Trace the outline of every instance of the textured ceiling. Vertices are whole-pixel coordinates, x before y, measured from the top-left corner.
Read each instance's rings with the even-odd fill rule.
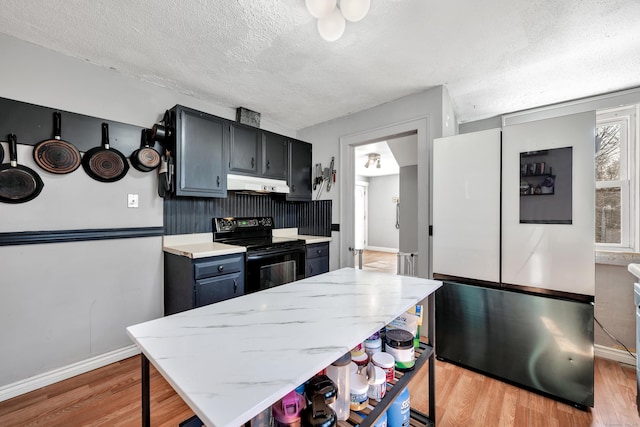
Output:
[[[306,11],[303,0],[1,0],[0,32],[165,87],[230,108],[241,106],[260,112],[265,118],[295,130],[355,112],[443,84],[449,89],[458,121],[465,122],[523,109],[640,85],[640,0],[445,0],[371,0],[370,14],[358,23],[348,23],[342,39],[332,43],[322,40],[316,30],[315,21]]]

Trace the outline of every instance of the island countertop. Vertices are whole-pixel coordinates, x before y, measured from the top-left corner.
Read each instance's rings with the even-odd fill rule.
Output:
[[[411,307],[434,292],[442,283],[437,281],[348,268],[344,268],[277,287],[128,327],[127,332],[139,348],[190,407],[207,426],[237,426],[246,422]]]

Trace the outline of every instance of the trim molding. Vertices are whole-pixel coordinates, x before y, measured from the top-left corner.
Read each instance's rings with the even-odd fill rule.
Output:
[[[629,365],[636,366],[636,360],[630,355],[626,351],[600,345],[596,344],[595,346],[595,356],[627,364]]]
[[[0,387],[0,402],[58,382],[125,359],[141,353],[136,345],[131,345],[126,347],[109,352],[47,372],[22,380]]]
[[[162,236],[164,233],[164,227],[160,226],[154,227],[117,228],[105,229],[56,230],[50,231],[40,231],[12,232],[0,233],[0,246],[53,243],[116,239],[148,237]]]

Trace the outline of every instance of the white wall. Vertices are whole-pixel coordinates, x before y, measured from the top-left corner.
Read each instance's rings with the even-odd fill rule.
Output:
[[[0,247],[1,282],[0,291],[0,367],[0,400],[10,397],[17,383],[54,370],[132,345],[125,332],[126,326],[163,315],[163,269],[160,237]],[[0,49],[4,63],[0,70],[0,96],[6,98],[115,121],[148,127],[161,118],[165,109],[180,104],[230,119],[235,117],[235,108],[219,106],[131,78],[109,69],[95,66],[0,34]],[[20,205],[0,204],[0,232],[21,231],[162,226],[162,201],[156,194],[156,173],[145,174],[132,169],[123,180],[113,183],[102,183],[89,179],[81,168],[72,174],[56,176],[39,171],[46,186],[39,198]],[[295,132],[263,118],[262,128],[294,137]],[[20,162],[36,169],[27,146],[19,145]],[[126,195],[130,192],[140,193],[140,208],[126,209]]]
[[[369,214],[368,231],[368,242],[367,247],[372,249],[379,250],[384,249],[390,251],[397,252],[399,248],[399,230],[395,228],[396,220],[396,204],[392,202],[392,197],[399,197],[399,175],[387,175],[385,176],[371,177],[369,180],[369,196],[368,200],[369,204],[368,209]]]
[[[339,172],[342,168],[340,154],[340,139],[353,136],[373,130],[382,129],[389,126],[414,120],[425,119],[427,123],[426,130],[427,147],[418,147],[419,156],[426,159],[425,163],[427,170],[430,157],[431,143],[434,137],[442,136],[443,97],[447,99],[448,95],[442,86],[437,87],[334,120],[318,124],[298,131],[298,138],[312,143],[314,148],[313,157],[313,162],[327,164],[333,155],[337,157],[335,167]],[[338,173],[336,185],[332,187],[331,192],[322,194],[321,198],[332,200],[333,223],[343,223],[348,220],[341,217],[341,194],[344,182],[353,182],[353,177],[347,180]],[[342,235],[345,227],[341,227],[341,232],[334,232],[332,236],[330,266],[332,270],[340,267],[340,261],[341,251],[346,251],[347,244],[343,245],[343,240],[348,241],[349,236]],[[419,212],[425,212],[420,220],[429,222],[428,203],[426,199],[419,208]],[[425,174],[423,195],[428,196],[430,186],[428,170],[420,172]],[[421,275],[426,278],[428,265],[421,262]],[[426,245],[428,239],[420,243]],[[455,117],[450,118],[455,124]]]

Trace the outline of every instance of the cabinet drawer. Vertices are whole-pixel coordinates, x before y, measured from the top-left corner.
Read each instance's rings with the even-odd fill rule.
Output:
[[[329,243],[317,243],[315,244],[311,244],[306,246],[306,258],[308,259],[322,257],[328,257],[329,253]]]
[[[197,280],[202,278],[211,277],[237,272],[242,270],[244,265],[244,254],[239,255],[235,255],[215,257],[205,261],[194,264],[194,278]]]

